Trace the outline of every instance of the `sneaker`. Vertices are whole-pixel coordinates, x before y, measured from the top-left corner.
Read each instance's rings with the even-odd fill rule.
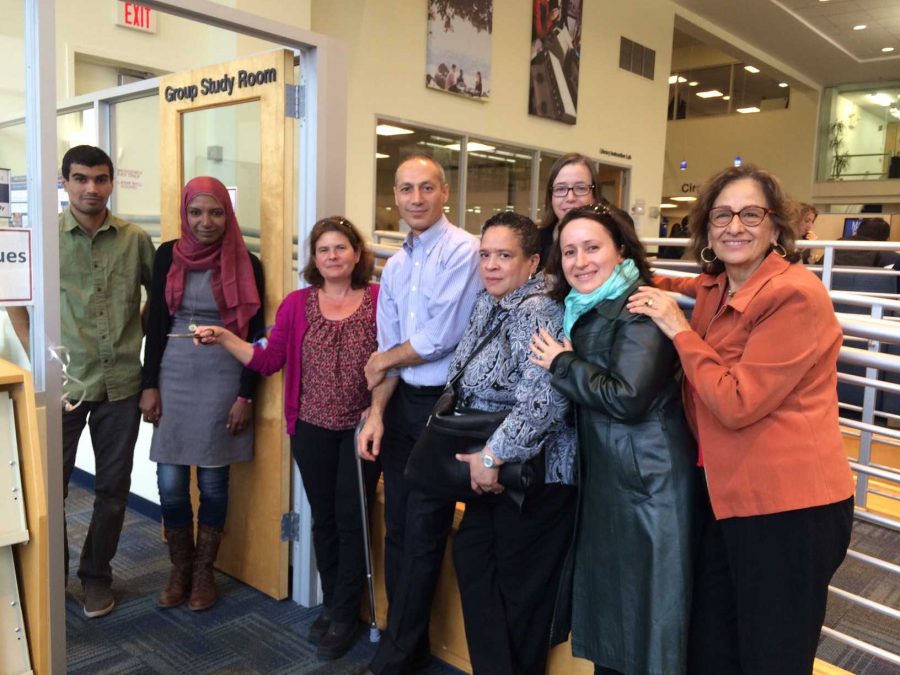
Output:
[[[94,582],[84,584],[83,588],[84,592],[84,601],[83,610],[86,617],[91,618],[96,618],[108,615],[113,609],[115,605],[115,601],[110,586],[103,583]]]
[[[319,643],[328,630],[331,623],[331,618],[330,611],[324,607],[322,611],[309,628],[308,635],[308,640],[315,643]]]
[[[329,660],[338,659],[346,653],[354,643],[357,637],[359,625],[357,621],[353,621],[345,623],[332,621],[327,631],[322,637],[318,647],[317,653],[318,659]]]

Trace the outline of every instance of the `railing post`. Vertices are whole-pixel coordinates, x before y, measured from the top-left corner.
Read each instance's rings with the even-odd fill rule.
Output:
[[[824,255],[822,263],[823,267],[822,274],[822,282],[826,289],[831,290],[834,255],[834,247],[825,245],[824,250]]]
[[[862,422],[869,424],[874,424],[874,417],[877,392],[874,386],[867,385],[864,390],[863,401]],[[872,431],[862,430],[860,436],[860,440],[858,462],[866,466],[870,466],[871,460]],[[867,502],[868,483],[869,477],[866,473],[858,473],[856,487],[856,505],[862,508],[866,508]],[[873,319],[879,320],[883,319],[883,305],[873,305],[871,315]],[[868,350],[876,353],[880,351],[881,342],[877,340],[868,340]],[[873,367],[867,367],[865,373],[867,379],[874,380],[878,379],[878,370]]]

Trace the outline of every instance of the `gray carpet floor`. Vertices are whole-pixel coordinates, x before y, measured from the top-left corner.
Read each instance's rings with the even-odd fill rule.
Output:
[[[305,638],[319,608],[303,608],[290,601],[276,601],[223,574],[216,573],[221,599],[212,611],[194,613],[183,607],[164,611],[156,608],[156,597],[168,574],[168,555],[159,538],[159,523],[129,509],[114,566],[117,607],[110,616],[89,620],[82,613],[80,584],[72,572],[67,595],[67,667],[70,674],[110,674],[241,673],[338,675],[368,663],[376,648],[368,640],[368,629],[361,624],[358,642],[343,658],[329,662],[317,660],[314,645]],[[900,622],[831,595],[825,625],[900,655]],[[900,576],[848,558],[836,575],[832,585],[900,610]],[[857,675],[898,675],[900,668],[829,638],[822,638],[818,652],[820,658]],[[859,521],[855,523],[851,549],[900,565],[900,533]],[[93,493],[72,484],[67,502],[71,563],[74,572],[89,521]],[[422,675],[457,675],[461,672],[433,658]]]
[[[128,509],[118,552],[113,562],[116,608],[109,616],[88,620],[82,612],[80,583],[74,573],[89,522],[93,498],[92,493],[72,484],[66,504],[72,572],[66,598],[67,644],[67,671],[74,675],[133,674],[294,674],[338,675],[369,663],[377,646],[368,641],[369,629],[361,623],[357,643],[339,661],[318,661],[315,645],[305,637],[320,608],[304,608],[288,600],[278,602],[222,573],[215,572],[221,599],[212,610],[195,613],[183,607],[163,611],[156,606],[157,596],[168,575],[169,564],[157,521]],[[433,658],[422,675],[458,675],[462,672]]]

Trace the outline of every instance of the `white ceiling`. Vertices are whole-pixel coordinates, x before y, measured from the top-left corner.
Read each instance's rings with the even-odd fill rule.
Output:
[[[822,86],[859,82],[900,80],[900,0],[674,0],[677,4],[731,33],[748,44],[765,52]],[[680,18],[675,25],[688,32],[695,32]],[[854,25],[866,24],[864,30],[853,30]],[[882,52],[883,47],[895,47],[891,53]],[[696,34],[705,41],[714,36]]]

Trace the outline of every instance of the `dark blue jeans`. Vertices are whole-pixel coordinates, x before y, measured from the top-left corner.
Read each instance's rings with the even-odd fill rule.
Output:
[[[157,467],[157,474],[163,523],[166,528],[181,528],[193,524],[193,513],[190,494],[190,465],[182,465],[159,463]],[[197,481],[200,494],[200,504],[198,518],[200,524],[219,529],[224,528],[227,512],[230,465],[211,468],[197,466]]]

